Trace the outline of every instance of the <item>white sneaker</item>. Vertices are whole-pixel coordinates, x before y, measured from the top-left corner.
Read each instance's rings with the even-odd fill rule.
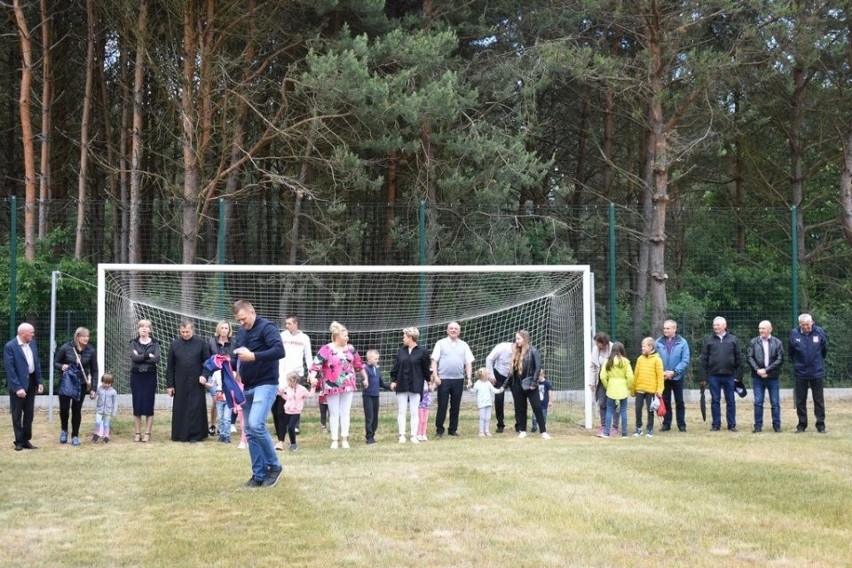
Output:
[[[522,439],[527,437],[527,433],[526,431],[522,431],[518,433],[518,438]]]
[[[411,439],[411,443],[416,444],[420,443],[419,442],[419,440],[417,436],[412,436]]]
[[[330,447],[330,449],[338,449],[338,441],[336,440],[332,440]]]
[[[246,449],[247,446],[246,443],[241,441],[238,446],[238,449]]]
[[[235,433],[237,432],[237,428],[235,424],[231,424],[230,427],[230,431],[231,433]]]
[[[423,441],[428,441],[428,439],[427,435],[422,435],[421,437],[420,435],[420,440]]]
[[[350,447],[349,443],[347,439],[343,439],[341,443],[341,447],[344,449],[349,449]]]
[[[403,435],[402,434],[399,438],[399,443],[402,444],[406,443],[406,437]]]
[[[545,433],[541,433],[541,438],[547,440],[551,439],[551,437],[548,433],[544,432]]]

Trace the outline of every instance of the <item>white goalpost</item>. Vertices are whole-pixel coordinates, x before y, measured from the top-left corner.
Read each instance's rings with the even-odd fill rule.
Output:
[[[211,336],[218,320],[232,321],[231,306],[239,299],[251,301],[257,313],[282,327],[286,316],[294,313],[315,347],[329,340],[328,327],[334,319],[348,327],[351,341],[362,355],[369,349],[378,349],[388,372],[401,342],[401,329],[411,326],[420,328],[422,346],[429,351],[444,334],[449,321],[459,321],[463,339],[469,344],[479,366],[484,365],[486,357],[496,343],[513,340],[516,331],[526,329],[542,355],[547,376],[553,383],[557,398],[582,391],[584,426],[591,429],[593,400],[587,384],[593,320],[592,275],[588,265],[520,266],[327,266],[98,264],[97,350],[103,368],[114,371],[119,392],[129,392],[129,340],[136,335],[136,321],[147,318],[153,325],[152,335],[160,342],[164,357],[159,367],[159,392],[164,388],[165,356],[183,318],[194,321],[198,335]]]

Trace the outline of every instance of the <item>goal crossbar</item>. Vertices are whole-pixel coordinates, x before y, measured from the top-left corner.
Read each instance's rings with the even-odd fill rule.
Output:
[[[128,264],[107,263],[98,265],[97,320],[98,338],[107,338],[107,273],[117,272],[143,275],[158,274],[175,278],[175,274],[181,275],[191,273],[201,274],[292,275],[333,275],[337,278],[353,275],[369,274],[386,275],[400,274],[428,276],[433,274],[437,279],[444,275],[483,275],[493,273],[510,275],[572,273],[582,279],[582,302],[581,321],[570,321],[570,329],[560,330],[566,333],[579,334],[582,338],[582,368],[575,366],[573,373],[582,373],[579,382],[584,393],[584,426],[591,429],[593,400],[590,391],[586,385],[590,360],[593,323],[592,274],[588,265],[449,265],[431,266],[411,265],[367,266],[265,265],[230,265]],[[106,361],[106,340],[100,340],[97,345],[99,361]],[[485,354],[477,354],[477,361],[484,363]],[[129,341],[132,330],[122,329]],[[412,314],[411,321],[417,321],[417,314]],[[447,313],[447,321],[456,315]],[[562,322],[565,327],[569,327],[569,322]],[[579,344],[580,337],[576,337],[575,341]],[[250,296],[245,300],[254,301]],[[169,346],[161,345],[164,350]],[[272,315],[258,312],[265,316]]]

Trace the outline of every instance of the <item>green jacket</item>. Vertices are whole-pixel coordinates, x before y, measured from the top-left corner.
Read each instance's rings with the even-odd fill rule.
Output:
[[[607,369],[608,362],[601,366],[600,379],[606,389],[606,394],[608,398],[615,400],[620,400],[628,398],[630,391],[633,389],[634,381],[633,371],[629,359],[619,357],[614,363],[611,369]]]

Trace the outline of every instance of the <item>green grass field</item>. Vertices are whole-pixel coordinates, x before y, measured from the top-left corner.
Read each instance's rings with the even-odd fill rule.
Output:
[[[315,407],[304,416],[299,452],[280,452],[285,472],[276,488],[242,489],[250,474],[248,451],[210,441],[193,445],[168,442],[169,415],[158,415],[152,444],[133,444],[131,417],[119,416],[110,445],[90,443],[92,412],[84,413],[85,442],[79,448],[58,444],[58,417],[49,425],[44,411],[37,413],[34,441],[39,450],[14,452],[8,414],[0,423],[0,566],[171,566],[190,567],[271,566],[458,567],[577,566],[850,566],[852,553],[852,404],[828,403],[828,435],[792,433],[795,417],[790,408],[784,408],[784,433],[750,434],[751,404],[739,405],[740,433],[712,432],[690,408],[689,433],[659,433],[652,439],[600,439],[578,427],[580,407],[554,408],[550,442],[533,435],[523,441],[504,433],[487,440],[476,437],[475,409],[465,406],[461,437],[398,445],[394,409],[384,405],[377,446],[363,445],[361,408],[353,408],[352,450],[331,451],[318,426]]]

